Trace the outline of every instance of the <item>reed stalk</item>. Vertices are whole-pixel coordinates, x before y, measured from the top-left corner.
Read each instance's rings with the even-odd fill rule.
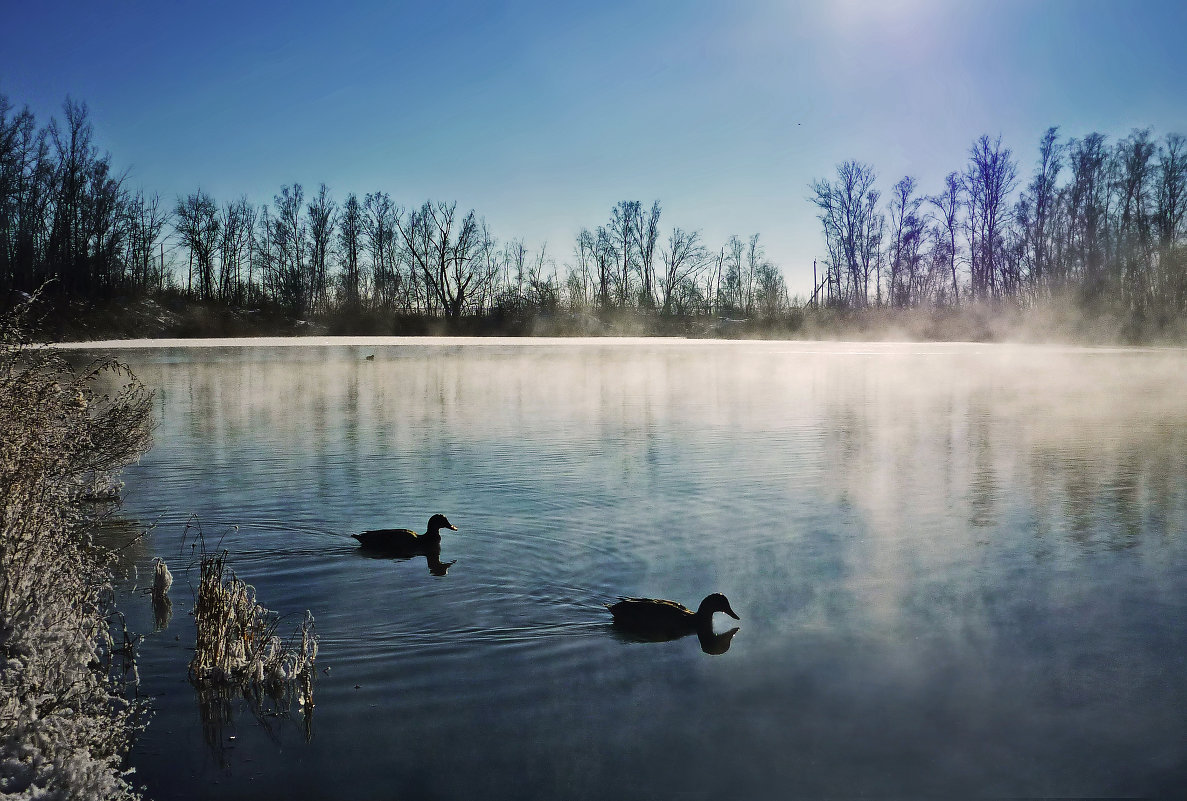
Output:
[[[195,652],[189,668],[191,680],[200,685],[217,685],[238,687],[246,693],[261,689],[274,697],[295,700],[298,706],[309,707],[313,702],[313,679],[318,643],[313,615],[307,611],[293,638],[287,643],[277,634],[280,618],[257,602],[254,588],[239,579],[227,565],[227,551],[201,556],[201,577],[194,609],[197,633]]]

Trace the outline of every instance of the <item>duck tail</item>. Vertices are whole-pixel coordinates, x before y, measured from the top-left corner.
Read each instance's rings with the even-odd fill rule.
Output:
[[[361,535],[357,534],[351,534],[350,536],[355,539],[361,542],[363,540],[362,539]]]

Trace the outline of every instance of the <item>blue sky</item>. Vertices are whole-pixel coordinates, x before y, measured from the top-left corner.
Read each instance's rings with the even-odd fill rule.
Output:
[[[758,232],[794,291],[806,292],[822,240],[806,185],[849,157],[874,163],[884,191],[905,174],[915,175],[925,192],[938,191],[946,172],[961,168],[977,135],[1001,135],[1028,174],[1041,133],[1052,124],[1074,137],[1096,130],[1121,137],[1137,126],[1187,134],[1187,2],[957,2],[951,0],[635,3],[281,3],[9,2],[0,19],[0,91],[47,119],[68,94],[90,106],[98,140],[137,185],[171,200],[200,186],[221,201],[241,195],[266,203],[283,183],[328,184],[336,198],[383,189],[405,206],[435,197],[477,209],[502,239],[522,236],[532,249],[544,241],[562,264],[580,227],[603,223],[618,199],[661,200],[664,225],[700,229],[714,248],[731,235]]]

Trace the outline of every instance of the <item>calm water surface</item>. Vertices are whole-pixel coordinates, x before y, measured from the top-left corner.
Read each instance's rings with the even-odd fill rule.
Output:
[[[125,349],[119,353],[157,393],[156,447],[126,474],[124,517],[152,531],[122,553],[129,577],[119,600],[133,627],[147,632],[139,670],[157,713],[132,756],[140,781],[158,798],[768,798],[871,795],[1154,795],[1176,792],[1187,779],[1187,359],[1183,352],[960,345],[390,339]],[[206,541],[229,549],[231,565],[292,628],[308,608],[322,637],[315,709],[276,717],[239,699],[226,707],[203,706],[185,677],[194,637],[190,610],[197,579],[187,520],[199,522]],[[632,643],[613,632],[601,604],[621,594],[669,597],[694,606],[709,591],[725,592],[743,619],[727,653],[708,656],[693,637],[665,643]],[[431,575],[426,562],[361,556],[348,534],[376,526],[422,527],[433,512],[444,512],[461,531],[444,535],[442,560],[457,560],[444,576]],[[144,586],[159,555],[175,572],[173,619],[156,633]]]

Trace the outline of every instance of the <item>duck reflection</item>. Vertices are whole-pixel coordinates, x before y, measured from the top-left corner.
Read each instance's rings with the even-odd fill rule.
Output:
[[[729,650],[734,635],[741,629],[737,626],[722,632],[702,629],[694,632],[688,632],[664,634],[656,633],[646,633],[626,630],[615,624],[614,629],[615,636],[625,642],[639,643],[646,642],[665,642],[681,639],[695,632],[702,651],[709,655],[720,655]]]
[[[423,556],[426,560],[429,573],[434,576],[441,577],[446,575],[450,567],[455,564],[456,560],[442,561],[440,544],[438,544],[407,551],[379,551],[363,549],[358,550],[359,554],[367,558],[396,560],[404,562]]]
[[[438,547],[429,552],[424,554],[430,574],[434,576],[445,576],[450,568],[457,560],[451,560],[447,562],[443,562],[440,558],[440,548]]]
[[[726,631],[719,633],[698,631],[698,639],[703,652],[710,655],[719,655],[724,653],[729,650],[734,635],[740,630],[736,626]]]

